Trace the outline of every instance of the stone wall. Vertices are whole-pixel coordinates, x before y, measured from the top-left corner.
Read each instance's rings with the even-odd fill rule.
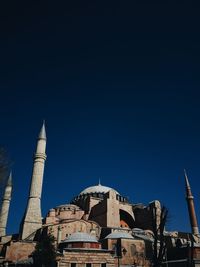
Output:
[[[119,202],[116,198],[116,192],[114,190],[110,190],[107,194],[109,194],[109,197],[107,199],[107,227],[120,227],[120,221],[119,206]]]
[[[137,266],[149,266],[149,261],[146,261],[145,258],[145,244],[143,240],[135,240],[122,239],[121,242],[122,252],[122,256],[120,259],[120,264],[123,265],[132,265],[137,264]],[[108,249],[111,250],[115,251],[116,242],[118,242],[116,240],[112,239],[109,240],[108,241]],[[118,261],[117,257],[115,257],[115,263],[117,266]]]
[[[56,241],[60,242],[66,239],[67,236],[75,232],[84,232],[86,233],[95,235],[98,239],[100,235],[100,226],[96,223],[91,221],[79,220],[69,220],[62,223],[55,225],[50,225],[46,227],[47,229],[47,233],[48,233],[54,236]]]
[[[5,260],[7,261],[18,262],[16,261],[26,260],[31,253],[35,250],[35,247],[36,243],[34,242],[11,242],[11,244],[7,247],[6,251]]]
[[[61,267],[71,267],[71,263],[76,263],[76,267],[85,267],[87,262],[92,264],[92,267],[101,267],[101,264],[106,263],[106,266],[109,267],[114,267],[114,259],[109,252],[105,252],[101,250],[88,250],[82,251],[84,250],[75,251],[71,250],[67,250],[63,252],[63,257],[60,257],[59,263],[58,266]]]

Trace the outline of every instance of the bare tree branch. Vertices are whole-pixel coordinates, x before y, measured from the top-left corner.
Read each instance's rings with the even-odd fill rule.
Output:
[[[153,267],[161,267],[162,265],[163,260],[165,256],[166,250],[165,238],[164,233],[166,224],[168,217],[168,209],[164,206],[162,206],[161,211],[159,214],[159,220],[157,220],[158,216],[158,211],[157,207],[154,207],[152,213],[152,223],[154,236],[153,251],[153,257],[152,259]]]

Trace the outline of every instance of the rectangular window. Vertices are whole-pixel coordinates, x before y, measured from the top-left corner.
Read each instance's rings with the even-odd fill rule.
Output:
[[[90,263],[86,263],[86,267],[92,267],[92,264]]]
[[[106,263],[102,263],[101,266],[102,267],[106,267]]]
[[[71,263],[71,267],[76,267],[76,263]]]

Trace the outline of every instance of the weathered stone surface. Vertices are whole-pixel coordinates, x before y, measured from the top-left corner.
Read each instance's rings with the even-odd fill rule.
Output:
[[[6,261],[10,261],[15,262],[20,260],[24,260],[28,259],[29,255],[34,251],[36,243],[32,242],[31,243],[23,242],[12,242],[10,246],[8,247],[7,247],[5,259]]]
[[[94,266],[98,266],[101,267],[102,262],[103,263],[107,263],[109,267],[114,267],[114,264],[115,260],[111,255],[110,253],[103,252],[100,250],[90,251],[92,250],[84,251],[85,250],[77,252],[75,251],[64,251],[63,257],[61,258],[59,262],[59,266],[65,267],[70,266],[71,263],[77,263],[79,267],[80,266],[84,265],[84,267],[86,263],[90,263]]]

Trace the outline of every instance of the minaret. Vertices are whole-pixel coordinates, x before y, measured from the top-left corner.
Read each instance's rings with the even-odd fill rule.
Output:
[[[22,240],[25,239],[38,230],[42,226],[41,203],[41,197],[43,180],[44,166],[46,158],[45,150],[46,148],[46,137],[45,124],[43,123],[38,139],[37,143],[36,150],[34,157],[32,176],[29,194],[29,197],[26,210],[21,225],[21,229],[20,231]]]
[[[197,235],[199,235],[199,231],[197,221],[195,210],[194,203],[194,198],[192,194],[191,189],[187,175],[185,169],[184,171],[185,179],[186,193],[186,197],[188,208],[189,215],[190,219],[191,228],[192,230],[192,234]]]
[[[6,235],[6,229],[8,217],[10,204],[12,192],[12,173],[10,173],[5,189],[4,194],[2,200],[2,204],[0,214],[0,237]]]

